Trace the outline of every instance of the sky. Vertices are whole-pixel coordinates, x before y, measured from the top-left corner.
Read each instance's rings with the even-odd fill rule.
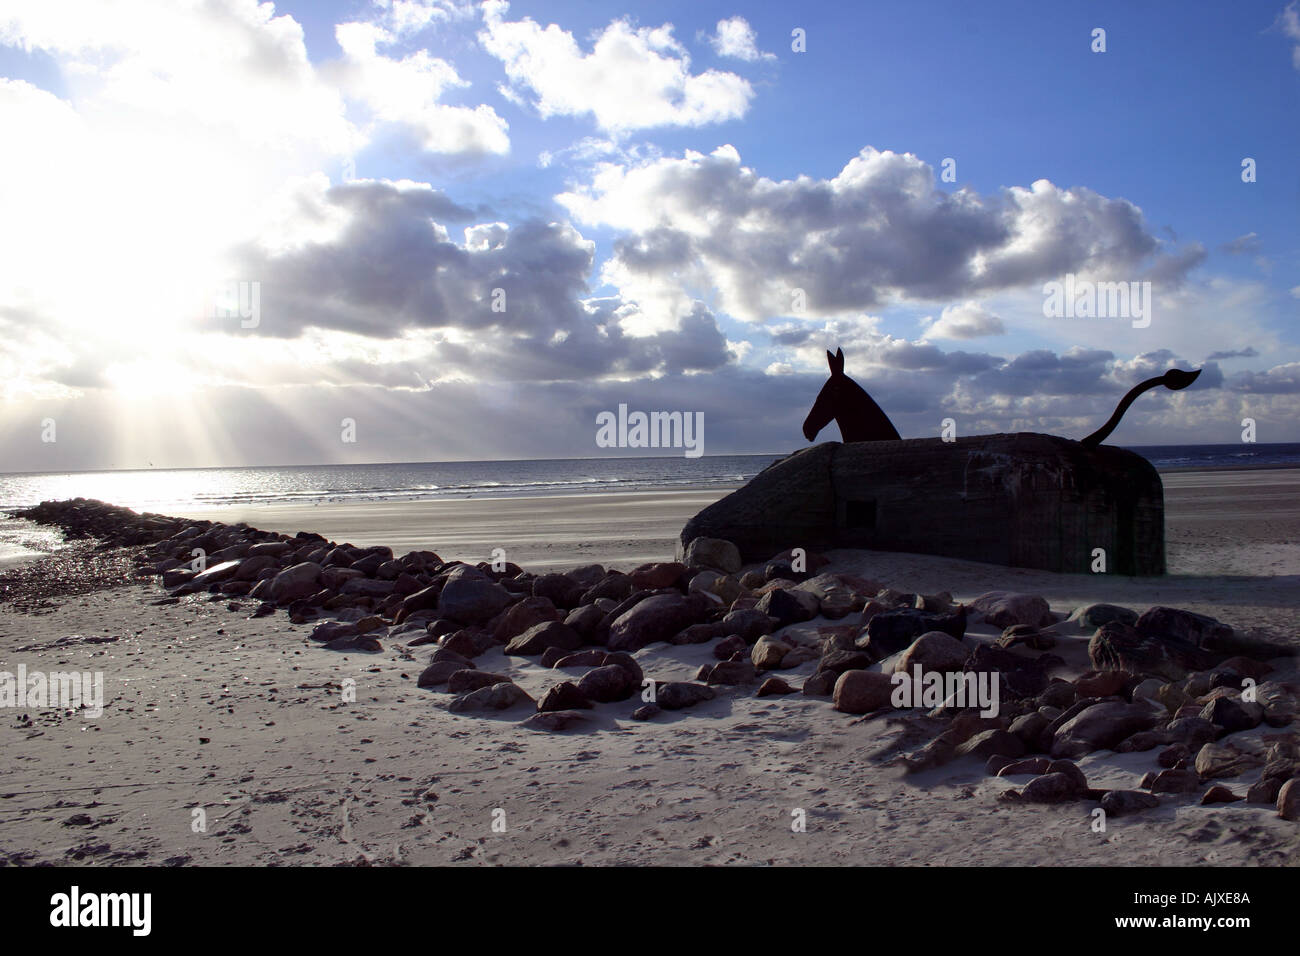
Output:
[[[0,471],[582,457],[636,453],[596,446],[598,414],[619,409],[703,413],[705,454],[784,453],[807,445],[799,427],[828,373],[826,350],[844,349],[847,373],[868,391],[906,438],[938,436],[949,418],[958,435],[1035,430],[1079,439],[1103,423],[1127,388],[1172,367],[1204,369],[1191,389],[1145,393],[1109,441],[1124,445],[1241,442],[1246,418],[1259,442],[1300,441],[1300,1],[1025,3],[525,2],[434,0],[257,3],[252,0],[4,0],[0,23]],[[1076,295],[1102,288],[1094,315],[1052,309],[1052,282]]]

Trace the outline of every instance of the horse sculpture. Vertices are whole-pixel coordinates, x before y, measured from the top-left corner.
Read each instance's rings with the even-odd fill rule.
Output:
[[[831,373],[802,427],[809,442],[834,418],[844,441],[812,445],[773,463],[744,486],[702,510],[687,523],[680,534],[681,553],[697,537],[731,540],[746,562],[760,562],[788,548],[848,548],[919,553],[1075,574],[1161,575],[1165,572],[1163,487],[1153,464],[1134,452],[1104,444],[1138,395],[1159,385],[1178,391],[1195,381],[1200,372],[1171,369],[1130,389],[1102,427],[1081,441],[1031,432],[903,439],[883,411],[861,387],[844,374],[843,351],[826,352]]]
[[[844,373],[844,356],[841,348],[833,354],[827,350],[830,377],[821,390],[801,429],[809,442],[834,418],[840,430],[844,443],[874,441],[901,440],[899,433],[885,414],[865,390]],[[1095,448],[1112,433],[1131,404],[1143,392],[1162,385],[1171,390],[1180,390],[1192,384],[1200,374],[1200,369],[1189,372],[1174,368],[1159,376],[1143,381],[1125,394],[1106,423],[1080,442],[1086,448]]]

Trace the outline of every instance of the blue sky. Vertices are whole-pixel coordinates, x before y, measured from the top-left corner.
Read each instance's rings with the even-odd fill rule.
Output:
[[[0,445],[9,469],[595,455],[593,415],[618,405],[705,412],[708,453],[784,451],[804,444],[797,426],[825,376],[824,348],[845,348],[848,372],[873,394],[906,438],[935,434],[948,416],[966,433],[1029,429],[1080,437],[1095,428],[1129,385],[1174,365],[1207,369],[1193,390],[1145,396],[1113,439],[1126,444],[1238,440],[1243,417],[1256,418],[1260,441],[1300,441],[1300,189],[1299,156],[1300,16],[1296,2],[1098,4],[964,3],[466,3],[456,0],[308,3],[14,2],[0,16],[0,117],[14,134],[0,158],[1,272]],[[1152,282],[1152,322],[1045,317],[1043,284],[1068,274],[1093,282]],[[230,282],[259,289],[258,323],[248,328],[196,303]],[[485,306],[498,280],[511,302],[503,314]],[[358,442],[339,443],[340,419],[356,419]],[[1242,182],[1243,158],[1255,160],[1257,181]],[[806,31],[806,52],[790,49],[794,29]],[[1092,51],[1094,28],[1105,29],[1105,52]],[[66,437],[41,441],[46,419]],[[939,177],[950,158],[957,182]]]

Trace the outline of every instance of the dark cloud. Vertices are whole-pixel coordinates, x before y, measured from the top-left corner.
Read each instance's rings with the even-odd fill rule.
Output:
[[[1258,351],[1253,347],[1248,347],[1238,350],[1216,351],[1207,356],[1207,361],[1216,360],[1224,360],[1238,358],[1253,358],[1259,355]]]

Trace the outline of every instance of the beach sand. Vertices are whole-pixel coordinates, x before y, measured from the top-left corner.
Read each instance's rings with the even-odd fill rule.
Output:
[[[194,595],[160,606],[165,593],[152,582],[68,597],[39,615],[0,606],[0,669],[103,671],[109,705],[97,721],[68,713],[0,712],[7,771],[0,783],[0,860],[17,863],[356,864],[627,864],[1274,865],[1300,862],[1300,825],[1281,820],[1271,806],[1238,803],[1201,808],[1198,791],[1095,831],[1087,802],[1049,806],[1001,804],[998,793],[1029,778],[988,778],[976,757],[907,777],[875,759],[898,742],[904,726],[895,719],[862,720],[834,711],[827,700],[802,696],[755,698],[753,686],[722,690],[715,700],[640,723],[628,719],[640,700],[600,705],[582,731],[559,734],[522,729],[519,709],[488,717],[448,713],[450,695],[414,686],[430,650],[385,640],[382,654],[335,654],[306,639],[312,625],[292,626],[283,614],[250,620],[255,601]],[[854,571],[907,591],[949,590],[960,600],[997,588],[1042,594],[1059,613],[1101,599],[1138,609],[1164,603],[1214,615],[1237,628],[1300,644],[1300,471],[1174,473],[1165,477],[1170,575],[1157,580],[1054,574],[931,557],[856,551],[831,552],[831,570]],[[715,495],[681,493],[281,508],[221,513],[220,519],[286,531],[313,530],[340,541],[437,550],[444,558],[486,559],[495,546],[529,570],[599,562],[622,568],[670,556],[681,523]],[[1092,787],[1133,786],[1154,765],[1155,751],[1122,755],[1103,751],[1080,759]],[[654,645],[636,653],[647,677],[690,680],[712,645]],[[536,697],[562,675],[497,650],[475,660],[480,669],[505,673]],[[1057,651],[1081,671],[1089,633],[1067,634]],[[779,673],[797,687],[814,665]],[[1226,782],[1239,794],[1259,775],[1257,771]],[[355,702],[343,702],[339,687],[355,680]],[[817,621],[794,627],[813,641]],[[1284,661],[1277,674],[1294,676],[1294,663]]]

